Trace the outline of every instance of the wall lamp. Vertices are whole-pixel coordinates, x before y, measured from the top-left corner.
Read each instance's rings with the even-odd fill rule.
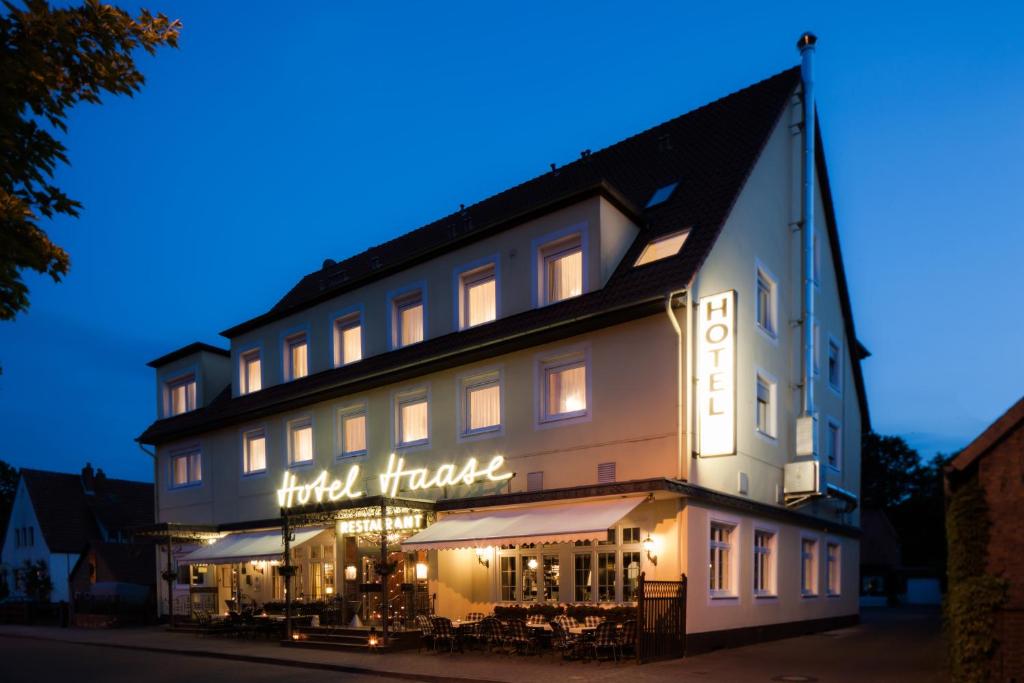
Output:
[[[479,563],[484,566],[489,568],[489,561],[490,557],[491,549],[490,547],[482,548],[477,547],[476,550],[476,556]]]
[[[428,565],[423,562],[417,562],[415,565],[415,576],[418,581],[423,581],[428,579]]]
[[[648,535],[642,542],[642,547],[646,554],[649,561],[656,566],[657,564],[657,555],[654,554],[657,548],[654,540]]]
[[[346,581],[352,581],[356,580],[357,576],[357,567],[354,565],[348,565],[345,569],[344,574]]]

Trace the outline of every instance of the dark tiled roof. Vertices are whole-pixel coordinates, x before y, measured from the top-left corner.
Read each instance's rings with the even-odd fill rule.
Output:
[[[223,332],[229,338],[469,242],[483,238],[585,197],[601,194],[634,218],[642,231],[603,288],[557,304],[523,312],[482,325],[367,358],[358,363],[324,371],[293,382],[272,386],[253,394],[232,398],[229,386],[205,408],[154,422],[138,439],[145,443],[158,443],[366,389],[559,338],[659,311],[666,293],[686,288],[710,251],[738,195],[799,81],[799,69],[794,68],[597,152],[344,261],[306,276],[267,313]],[[690,226],[690,234],[680,254],[636,269],[631,266],[651,237]],[[679,185],[667,201],[640,212],[658,189],[676,181]],[[838,249],[831,204],[827,205],[826,222]],[[843,302],[851,339],[855,339],[848,302]],[[861,389],[858,359],[853,365]]]
[[[97,578],[101,581],[112,581],[145,586],[154,584],[156,575],[156,563],[153,545],[148,543],[108,543],[95,540],[82,550],[82,554],[72,570],[72,576],[85,569],[81,564],[95,559],[97,566]],[[90,551],[95,556],[90,558]]]
[[[104,479],[97,485],[95,495],[86,495],[80,475],[28,469],[22,469],[21,473],[47,545],[51,552],[66,553],[79,553],[88,541],[102,538],[101,526],[109,533],[152,522],[153,518],[153,484],[116,479]]]
[[[202,342],[194,342],[162,356],[147,363],[148,367],[156,368],[192,354],[200,351],[204,351],[224,356],[229,356],[230,352],[228,350]]]
[[[966,470],[1016,429],[1024,428],[1024,397],[1022,397],[983,432],[960,452],[947,466],[947,470],[952,472]]]

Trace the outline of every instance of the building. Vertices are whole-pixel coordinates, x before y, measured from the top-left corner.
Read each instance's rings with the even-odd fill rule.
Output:
[[[1024,497],[1024,397],[1008,410],[956,456],[946,468],[947,500],[959,489],[970,484],[980,485],[988,515],[987,546],[984,550],[984,570],[986,574],[1003,579],[1007,585],[1005,601],[998,607],[995,617],[995,639],[998,644],[991,662],[991,681],[1024,680],[1024,552],[1024,528],[1020,523],[1019,507]]]
[[[125,543],[131,542],[131,528],[153,523],[154,512],[153,484],[108,478],[101,469],[96,471],[87,463],[80,475],[21,468],[0,562],[13,595],[24,594],[24,572],[26,563],[44,563],[53,585],[51,602],[68,602],[70,597],[69,579],[82,553],[90,542]]]
[[[174,610],[200,605],[219,610],[226,600],[283,600],[281,524],[288,520],[295,600],[314,601],[338,597],[364,620],[411,609],[401,592],[435,596],[435,611],[453,617],[503,604],[555,603],[628,604],[636,600],[640,579],[688,580],[687,627],[690,650],[848,623],[858,618],[860,437],[869,424],[859,360],[866,354],[855,335],[820,134],[805,124],[805,83],[797,67],[559,168],[362,253],[306,275],[266,313],[225,330],[228,350],[197,343],[153,361],[158,417],[138,439],[156,447],[160,530],[181,541],[160,563],[178,567]],[[813,38],[804,54],[809,75]]]

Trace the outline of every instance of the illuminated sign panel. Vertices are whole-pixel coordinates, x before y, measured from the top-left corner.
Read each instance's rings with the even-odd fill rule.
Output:
[[[698,313],[698,359],[699,389],[698,393],[699,451],[702,456],[728,455],[735,453],[735,396],[736,392],[735,361],[735,309],[736,295],[734,289],[717,294],[704,297],[699,300]]]
[[[456,485],[469,485],[482,480],[497,482],[508,480],[514,475],[510,472],[500,472],[504,462],[503,456],[495,455],[486,466],[481,467],[475,458],[470,458],[460,466],[452,463],[442,464],[432,471],[426,467],[407,468],[404,459],[392,453],[389,458],[387,469],[378,476],[381,495],[394,497],[401,491],[411,492]],[[295,474],[285,472],[281,488],[276,493],[279,506],[286,509],[294,506],[359,498],[364,492],[358,488],[360,481],[360,468],[358,464],[352,464],[343,478],[330,480],[326,470],[309,483],[300,484]]]
[[[370,517],[339,521],[337,527],[339,535],[352,535],[372,533],[379,533],[383,530],[390,531],[422,529],[425,525],[425,518],[423,513],[418,512],[414,513],[391,515],[384,518],[383,523],[380,517]]]

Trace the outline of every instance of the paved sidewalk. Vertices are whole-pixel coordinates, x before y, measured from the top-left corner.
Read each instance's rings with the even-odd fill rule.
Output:
[[[927,683],[943,681],[944,650],[939,631],[938,613],[933,610],[865,610],[859,626],[818,634],[711,653],[700,656],[639,666],[632,662],[562,662],[553,656],[527,657],[473,653],[451,655],[430,653],[400,652],[386,655],[286,648],[272,642],[200,637],[193,634],[167,632],[161,628],[131,629],[108,631],[16,626],[0,626],[0,638],[25,638],[63,641],[95,646],[123,648],[280,665],[441,683],[472,680],[511,683],[556,677],[568,680],[650,682],[689,680],[736,681],[798,680]]]

